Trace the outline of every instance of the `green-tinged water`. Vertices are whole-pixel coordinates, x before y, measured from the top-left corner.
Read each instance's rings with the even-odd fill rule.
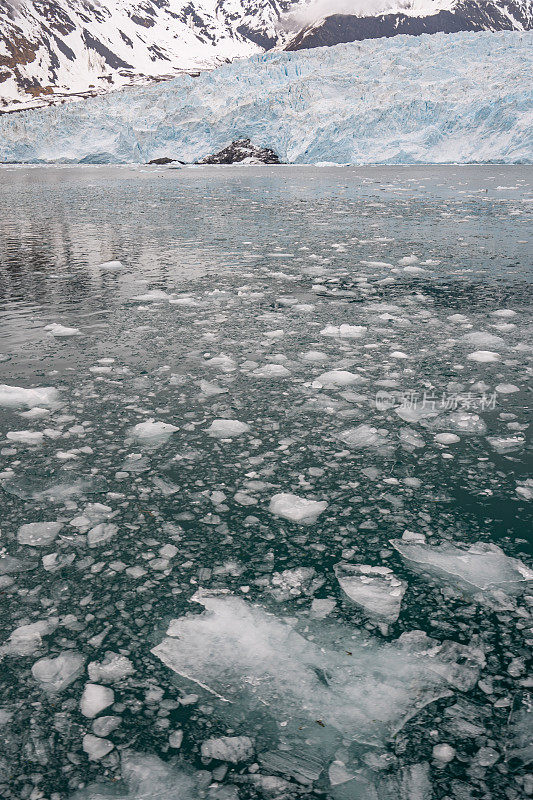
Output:
[[[7,800],[60,800],[121,795],[131,800],[166,800],[322,797],[342,800],[518,800],[532,793],[529,703],[531,508],[533,489],[528,423],[531,386],[531,209],[533,167],[212,167],[190,168],[68,167],[2,168],[0,172],[0,795]]]

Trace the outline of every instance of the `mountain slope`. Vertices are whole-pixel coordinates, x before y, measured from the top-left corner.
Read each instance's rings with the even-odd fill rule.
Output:
[[[445,35],[400,36],[296,52],[273,52],[206,71],[196,78],[185,75],[157,85],[119,90],[97,98],[0,117],[0,161],[69,161],[89,163],[142,163],[161,156],[192,162],[221,150],[235,140],[249,139],[256,146],[273,148],[283,162],[310,163],[325,161],[343,163],[426,163],[492,161],[507,163],[533,161],[533,119],[530,76],[533,70],[533,33],[504,32]]]
[[[171,76],[183,71],[219,64],[237,57],[245,57],[274,45],[278,40],[276,26],[280,15],[290,7],[293,0],[101,0],[0,0],[0,109],[8,110],[57,101],[71,93],[96,93],[130,83],[143,82],[150,78]]]
[[[332,14],[303,27],[285,46],[286,51],[333,45],[372,38],[390,37],[402,34],[414,35],[468,31],[530,30],[533,26],[533,0],[443,0],[427,0],[420,2],[415,1],[400,3],[396,7],[371,16],[350,14]]]

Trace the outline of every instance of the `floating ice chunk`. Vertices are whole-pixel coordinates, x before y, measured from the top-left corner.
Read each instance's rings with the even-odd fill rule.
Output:
[[[487,427],[484,421],[478,414],[474,414],[463,411],[457,411],[443,417],[423,423],[427,428],[454,431],[468,435],[481,435],[486,433]]]
[[[114,703],[114,691],[107,687],[92,683],[86,683],[80,702],[80,710],[83,715],[88,718],[94,718],[103,710]]]
[[[19,412],[19,416],[20,416],[26,419],[37,419],[41,418],[50,414],[50,409],[41,408],[37,406],[29,410],[23,412]]]
[[[217,438],[230,438],[241,435],[249,430],[250,426],[246,423],[231,419],[215,419],[205,431],[211,436]]]
[[[208,760],[215,759],[236,764],[250,759],[254,753],[254,745],[252,740],[246,736],[240,736],[230,737],[227,736],[218,738],[211,738],[204,741],[201,746],[201,754],[203,759]]]
[[[279,602],[285,601],[291,598],[306,595],[311,595],[324,584],[325,579],[317,576],[316,570],[312,567],[296,567],[298,568],[285,570],[280,573],[277,572],[272,575],[271,582],[270,594]]]
[[[6,438],[10,441],[26,445],[37,445],[41,444],[44,438],[44,434],[41,432],[26,430],[20,431],[11,431],[6,434]]]
[[[219,369],[223,372],[230,372],[235,370],[237,365],[235,361],[230,357],[224,354],[219,354],[221,355],[213,357],[204,362],[208,365]]]
[[[58,624],[58,618],[51,618],[47,620],[41,620],[25,625],[20,626],[13,631],[5,644],[0,649],[0,654],[4,653],[12,655],[26,656],[30,655],[39,650],[42,644],[42,637],[48,635],[54,631]]]
[[[345,386],[354,384],[363,380],[361,375],[344,370],[333,370],[328,372],[324,372],[315,379],[311,385],[315,388],[320,388],[324,387],[329,388],[337,386]]]
[[[494,334],[487,332],[479,331],[475,331],[466,334],[461,338],[467,343],[475,346],[482,347],[501,346],[505,343],[503,338]]]
[[[390,354],[389,354],[391,358],[400,359],[398,360],[408,359],[409,357],[407,354],[402,351],[397,351],[397,350],[390,352]]]
[[[447,319],[452,322],[458,324],[464,324],[469,322],[469,318],[462,314],[454,314],[449,316],[448,315]]]
[[[487,440],[493,449],[500,454],[504,454],[521,449],[525,443],[525,438],[521,435],[516,435],[514,436],[501,437],[495,436],[491,436],[487,437]]]
[[[460,441],[460,437],[455,434],[451,433],[439,433],[434,436],[434,439],[437,443],[445,445],[452,444],[456,443]]]
[[[123,780],[127,787],[126,791],[122,790],[118,795],[122,800],[198,800],[199,794],[199,788],[195,780],[184,771],[172,767],[155,756],[131,751],[123,751],[121,755],[121,771]],[[102,783],[96,783],[75,793],[70,800],[108,800],[110,796],[108,791],[102,788]],[[118,796],[112,788],[112,796]]]
[[[168,439],[170,435],[180,428],[171,424],[158,421],[152,418],[146,421],[135,425],[131,430],[131,435],[135,438],[142,441],[155,443],[164,441]]]
[[[100,522],[110,517],[113,514],[112,507],[99,503],[89,503],[83,510],[82,515],[76,517],[71,520],[69,524],[81,530],[88,529],[90,526]]]
[[[168,300],[173,296],[161,290],[152,290],[144,294],[135,296],[131,299],[134,301],[145,302]]]
[[[53,336],[59,338],[64,337],[68,337],[77,336],[81,335],[81,331],[77,328],[70,327],[64,326],[58,323],[52,323],[43,328],[47,331]]]
[[[271,363],[259,368],[254,370],[253,373],[255,375],[262,378],[283,378],[289,376],[290,372],[287,368],[280,364]]]
[[[327,763],[341,739],[370,743],[384,742],[421,708],[440,697],[450,696],[452,687],[465,691],[474,685],[484,660],[481,651],[451,642],[439,644],[420,631],[401,636],[396,642],[384,644],[342,623],[313,620],[308,616],[283,620],[234,596],[202,593],[193,597],[207,609],[200,615],[192,613],[170,622],[166,638],[151,651],[175,672],[210,693],[212,702],[220,704],[219,711],[231,719],[234,712],[241,718],[287,720],[283,735],[299,738],[303,757],[305,753],[304,741],[310,736],[321,743],[322,756]],[[324,728],[318,727],[315,720],[322,720]]]
[[[355,603],[364,609],[370,617],[387,622],[395,622],[398,618],[400,612],[402,600],[407,588],[407,583],[397,578],[388,567],[374,567],[362,564],[353,564],[342,562],[334,566],[335,574],[343,591]]]
[[[303,361],[314,363],[320,363],[326,361],[328,358],[327,354],[321,351],[311,350],[300,354]]]
[[[82,744],[83,749],[91,761],[99,761],[111,752],[115,745],[108,739],[98,737],[92,734],[87,734],[83,737]]]
[[[4,384],[0,386],[0,407],[16,408],[25,407],[31,409],[38,406],[48,406],[52,405],[58,400],[59,392],[56,388],[50,387],[44,387],[29,389],[11,386]]]
[[[312,601],[311,608],[311,615],[317,619],[323,619],[329,615],[334,609],[336,605],[336,601],[331,598],[317,598]]]
[[[112,261],[103,262],[97,265],[100,270],[110,272],[115,272],[124,269],[124,265],[118,260],[110,260]]]
[[[85,657],[80,654],[69,650],[61,653],[55,658],[43,658],[37,661],[32,667],[31,671],[34,678],[45,692],[52,693],[60,692],[80,677],[84,670]]]
[[[430,403],[426,404],[422,403],[421,404],[413,403],[411,404],[407,403],[394,408],[395,413],[404,421],[410,423],[419,423],[425,420],[431,419],[438,416],[438,411],[433,408]]]
[[[476,362],[483,363],[489,363],[499,361],[501,357],[497,352],[485,350],[481,350],[470,353],[467,357],[468,359]]]
[[[517,485],[515,490],[518,495],[521,499],[528,500],[533,500],[533,479],[527,479],[522,483]]]
[[[448,763],[454,759],[456,753],[455,749],[446,743],[441,743],[433,746],[432,753],[433,759],[441,764],[445,764]]]
[[[113,683],[131,675],[135,672],[132,662],[126,657],[112,652],[107,652],[104,658],[101,662],[90,662],[88,666],[89,679],[95,683]]]
[[[118,531],[118,526],[112,523],[101,523],[87,532],[87,540],[89,547],[96,547],[108,541],[115,536]]]
[[[421,448],[425,446],[425,441],[422,436],[412,429],[408,428],[401,428],[399,436],[400,442],[405,446],[411,448]]]
[[[346,324],[342,324],[339,326],[332,325],[330,324],[320,331],[320,334],[324,336],[329,336],[337,338],[345,338],[352,339],[361,338],[367,331],[367,326],[355,326]]]
[[[356,449],[369,447],[374,448],[387,443],[386,437],[382,436],[377,429],[364,423],[356,427],[348,429],[340,433],[338,438],[350,447]]]
[[[520,391],[519,387],[513,384],[499,384],[495,386],[495,391],[500,394],[509,394],[514,393]]]
[[[199,385],[202,394],[203,394],[207,397],[214,396],[228,392],[228,389],[219,386],[213,383],[209,382],[205,380],[200,380]]]
[[[52,543],[56,538],[63,526],[62,522],[36,522],[22,525],[18,530],[17,537],[19,544],[33,546],[46,546]]]
[[[485,591],[499,589],[511,594],[523,592],[533,580],[533,572],[517,559],[508,556],[495,544],[479,543],[469,545],[461,542],[454,544],[445,543],[438,546],[431,546],[426,544],[410,543],[397,539],[390,542],[411,568],[457,583],[464,588]]]
[[[410,255],[402,258],[398,260],[398,264],[402,266],[415,264],[419,262],[419,258],[413,254]]]
[[[413,274],[417,275],[426,273],[429,272],[425,269],[421,267],[413,266],[408,265],[403,268],[403,271],[408,274]]]
[[[509,309],[497,309],[499,310],[492,311],[491,314],[497,317],[502,318],[509,318],[513,317],[517,315],[517,312],[513,310]]]
[[[314,523],[320,514],[324,512],[328,505],[327,501],[316,501],[303,498],[291,493],[278,493],[271,498],[269,508],[270,512],[275,515],[296,523],[307,524]]]

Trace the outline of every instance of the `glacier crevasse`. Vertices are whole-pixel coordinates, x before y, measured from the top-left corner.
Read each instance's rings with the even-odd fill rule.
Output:
[[[531,89],[533,33],[502,32],[445,34],[372,40],[298,52],[273,52],[238,61],[195,77],[183,76],[150,87],[122,89],[100,97],[0,117],[0,161],[110,163],[141,163],[163,155],[191,162],[216,151],[236,139],[249,138],[256,144],[273,148],[283,161],[298,163],[465,163],[472,162],[531,163],[533,149]]]

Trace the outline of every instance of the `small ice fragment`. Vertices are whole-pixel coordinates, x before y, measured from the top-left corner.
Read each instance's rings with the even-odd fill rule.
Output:
[[[262,378],[283,378],[289,376],[290,372],[287,368],[280,364],[267,364],[264,366],[254,370],[253,373],[255,375]]]
[[[59,396],[59,392],[56,388],[50,387],[43,387],[28,389],[20,387],[16,387],[3,384],[0,387],[0,407],[16,408],[19,407],[26,407],[30,409],[39,406],[49,406],[56,402]]]
[[[499,361],[501,357],[499,354],[493,351],[480,350],[470,353],[467,357],[468,359],[479,363],[489,363]]]
[[[49,693],[53,693],[61,691],[72,683],[81,675],[84,669],[85,658],[80,654],[69,650],[61,653],[55,658],[43,658],[34,663],[31,670],[34,678],[40,685],[43,690]]]
[[[339,326],[332,325],[330,324],[320,331],[320,334],[324,336],[329,336],[337,338],[347,338],[352,339],[361,338],[367,331],[367,326],[355,326],[346,324],[342,324]]]
[[[513,384],[498,384],[495,388],[495,392],[502,394],[509,394],[514,393],[520,391],[519,387]]]
[[[90,530],[87,534],[87,540],[89,547],[94,547],[103,544],[113,538],[118,531],[118,526],[111,523],[100,523]]]
[[[17,537],[18,544],[33,546],[46,546],[52,543],[56,538],[63,526],[62,522],[36,522],[22,525],[18,530]]]
[[[109,715],[97,718],[93,721],[92,728],[93,732],[96,736],[105,737],[118,728],[122,722],[121,717]]]
[[[144,294],[135,296],[132,299],[133,301],[146,302],[167,300],[172,296],[167,293],[161,290],[152,290]]]
[[[453,433],[449,433],[443,432],[445,433],[439,433],[434,436],[434,439],[437,443],[447,445],[456,443],[460,441],[460,437]]]
[[[419,262],[419,258],[413,254],[410,255],[402,258],[398,260],[398,264],[402,266],[415,264]]]
[[[254,745],[252,740],[246,736],[238,736],[234,737],[224,737],[208,739],[201,744],[201,754],[203,759],[208,760],[215,759],[236,764],[250,759],[254,753]]]
[[[475,346],[482,347],[500,346],[505,343],[503,338],[488,332],[479,331],[475,331],[466,334],[461,338],[466,342]]]
[[[230,438],[241,435],[249,430],[249,425],[243,422],[231,419],[215,419],[206,431],[209,435],[215,438]]]
[[[114,691],[107,687],[92,683],[86,683],[80,702],[80,710],[83,715],[88,718],[94,718],[103,710],[114,703]]]
[[[126,657],[112,652],[107,652],[104,658],[101,662],[90,662],[88,666],[88,673],[91,680],[95,683],[113,683],[131,675],[135,672],[132,662]]]
[[[82,744],[83,749],[91,761],[99,761],[114,749],[114,745],[110,740],[96,736],[92,734],[87,734],[83,737]]]
[[[183,741],[183,735],[184,735],[182,730],[178,730],[171,733],[168,740],[169,746],[174,749],[180,749]]]
[[[6,438],[10,441],[28,445],[37,445],[42,443],[44,436],[43,432],[39,432],[27,430],[21,431],[11,431],[6,434]]]
[[[0,653],[7,653],[12,655],[27,656],[32,654],[41,648],[42,642],[42,637],[50,634],[56,629],[58,622],[58,618],[51,618],[47,620],[41,620],[25,625],[20,626],[12,631],[8,640],[0,649]]]
[[[513,317],[517,315],[517,312],[513,310],[509,309],[500,309],[493,311],[491,314],[500,318],[509,318]]]
[[[63,337],[68,337],[81,335],[81,331],[77,328],[70,327],[64,326],[58,323],[52,323],[44,327],[52,336],[60,338]]]
[[[327,507],[328,503],[325,501],[316,501],[303,498],[291,493],[280,493],[275,495],[271,499],[269,509],[272,514],[279,516],[293,522],[307,524],[316,522],[318,517]]]
[[[362,380],[361,375],[344,370],[332,370],[321,374],[313,381],[312,386],[316,388],[326,387],[327,388],[338,386],[345,386],[353,384]]]
[[[110,261],[99,263],[98,267],[103,271],[113,272],[122,270],[125,266],[118,260],[110,260]]]
[[[500,454],[504,454],[521,449],[525,443],[525,438],[520,435],[504,437],[491,436],[487,437],[487,440],[493,449]]]
[[[317,575],[316,570],[312,567],[299,567],[292,569],[288,569],[281,572],[276,572],[272,575],[270,593],[278,602],[282,602],[294,597],[298,597],[304,595],[312,595],[316,590],[322,586],[325,580]]]
[[[395,622],[398,618],[400,612],[402,600],[407,588],[407,583],[397,578],[389,568],[372,567],[368,565],[341,562],[334,567],[335,574],[343,591],[355,603],[364,609],[370,617],[389,622]]]
[[[340,433],[338,438],[350,447],[356,449],[368,447],[378,447],[386,443],[386,438],[379,433],[376,428],[364,423],[356,427],[348,429]]]
[[[131,430],[132,436],[139,440],[150,442],[155,442],[168,439],[170,435],[180,429],[172,424],[156,421],[152,418],[144,422],[136,424]]]
[[[441,764],[445,764],[448,763],[454,759],[456,752],[454,748],[448,744],[442,743],[434,746],[432,750],[433,759]]]

